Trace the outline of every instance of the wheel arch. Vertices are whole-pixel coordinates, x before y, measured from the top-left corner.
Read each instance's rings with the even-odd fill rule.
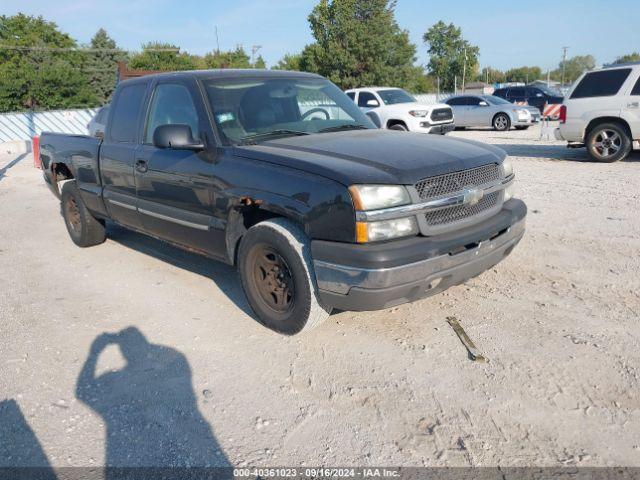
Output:
[[[230,210],[227,221],[226,236],[227,257],[230,264],[237,265],[237,256],[242,238],[251,227],[263,221],[275,218],[287,218],[307,233],[307,226],[306,217],[309,210],[307,205],[294,199],[267,192],[252,192],[252,195],[240,195],[238,204]]]
[[[591,131],[599,125],[605,123],[614,123],[619,125],[626,130],[629,135],[629,137],[632,141],[632,134],[630,126],[628,122],[624,118],[612,116],[596,117],[590,121],[585,128],[583,135],[583,141],[587,142],[586,140]]]
[[[388,130],[391,126],[396,125],[402,125],[406,128],[408,129],[408,125],[407,124],[404,120],[397,118],[391,118],[386,120],[386,127]]]

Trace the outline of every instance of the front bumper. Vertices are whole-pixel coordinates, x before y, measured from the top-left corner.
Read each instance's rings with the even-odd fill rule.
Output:
[[[379,310],[436,294],[476,276],[495,265],[507,256],[523,237],[525,228],[526,206],[522,201],[513,199],[504,204],[503,210],[483,223],[459,231],[433,237],[417,237],[376,245],[359,245],[337,244],[333,242],[312,242],[315,273],[321,301],[327,306],[344,310],[360,311]],[[340,259],[347,259],[351,260],[347,265]]]
[[[451,123],[431,125],[429,128],[430,128],[428,132],[430,134],[438,134],[443,135],[454,130],[455,128],[455,124],[456,123],[452,122]]]

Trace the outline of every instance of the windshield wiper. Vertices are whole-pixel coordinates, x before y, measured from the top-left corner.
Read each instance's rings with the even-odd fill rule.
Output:
[[[251,144],[256,142],[259,140],[267,139],[271,137],[296,136],[305,135],[309,135],[309,132],[299,131],[295,130],[280,129],[272,131],[252,134],[244,136],[240,140],[240,144]]]
[[[331,132],[345,130],[353,130],[368,129],[368,128],[362,125],[358,124],[346,124],[342,125],[323,128],[317,131],[320,133],[321,132]]]

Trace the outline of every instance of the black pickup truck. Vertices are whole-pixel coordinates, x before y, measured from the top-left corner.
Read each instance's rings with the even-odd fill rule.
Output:
[[[113,97],[103,138],[46,133],[41,136],[41,158],[46,182],[61,201],[63,217],[72,240],[82,248],[104,242],[108,220],[237,267],[248,302],[262,324],[281,333],[294,334],[317,325],[334,310],[378,310],[431,295],[476,276],[504,259],[524,235],[526,205],[512,196],[513,168],[502,149],[471,141],[377,129],[345,94],[322,76],[294,72],[249,70],[223,70],[159,74],[121,82]]]

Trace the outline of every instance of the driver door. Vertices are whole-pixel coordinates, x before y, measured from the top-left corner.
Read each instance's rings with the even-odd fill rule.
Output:
[[[159,148],[153,144],[153,133],[157,127],[169,124],[181,124],[190,126],[194,138],[200,139],[205,144],[214,139],[200,92],[194,79],[177,80],[169,78],[160,80],[155,84],[149,107],[141,144],[137,149],[134,162],[137,189],[138,207],[144,229],[153,235],[197,250],[224,259],[225,251],[224,223],[212,215],[214,211],[214,185],[220,184],[216,180],[212,144],[202,151],[183,149]]]
[[[478,97],[466,97],[467,111],[466,115],[467,119],[467,124],[471,126],[486,126],[490,125],[491,121],[490,115],[488,113],[488,106],[486,105],[486,101]]]

